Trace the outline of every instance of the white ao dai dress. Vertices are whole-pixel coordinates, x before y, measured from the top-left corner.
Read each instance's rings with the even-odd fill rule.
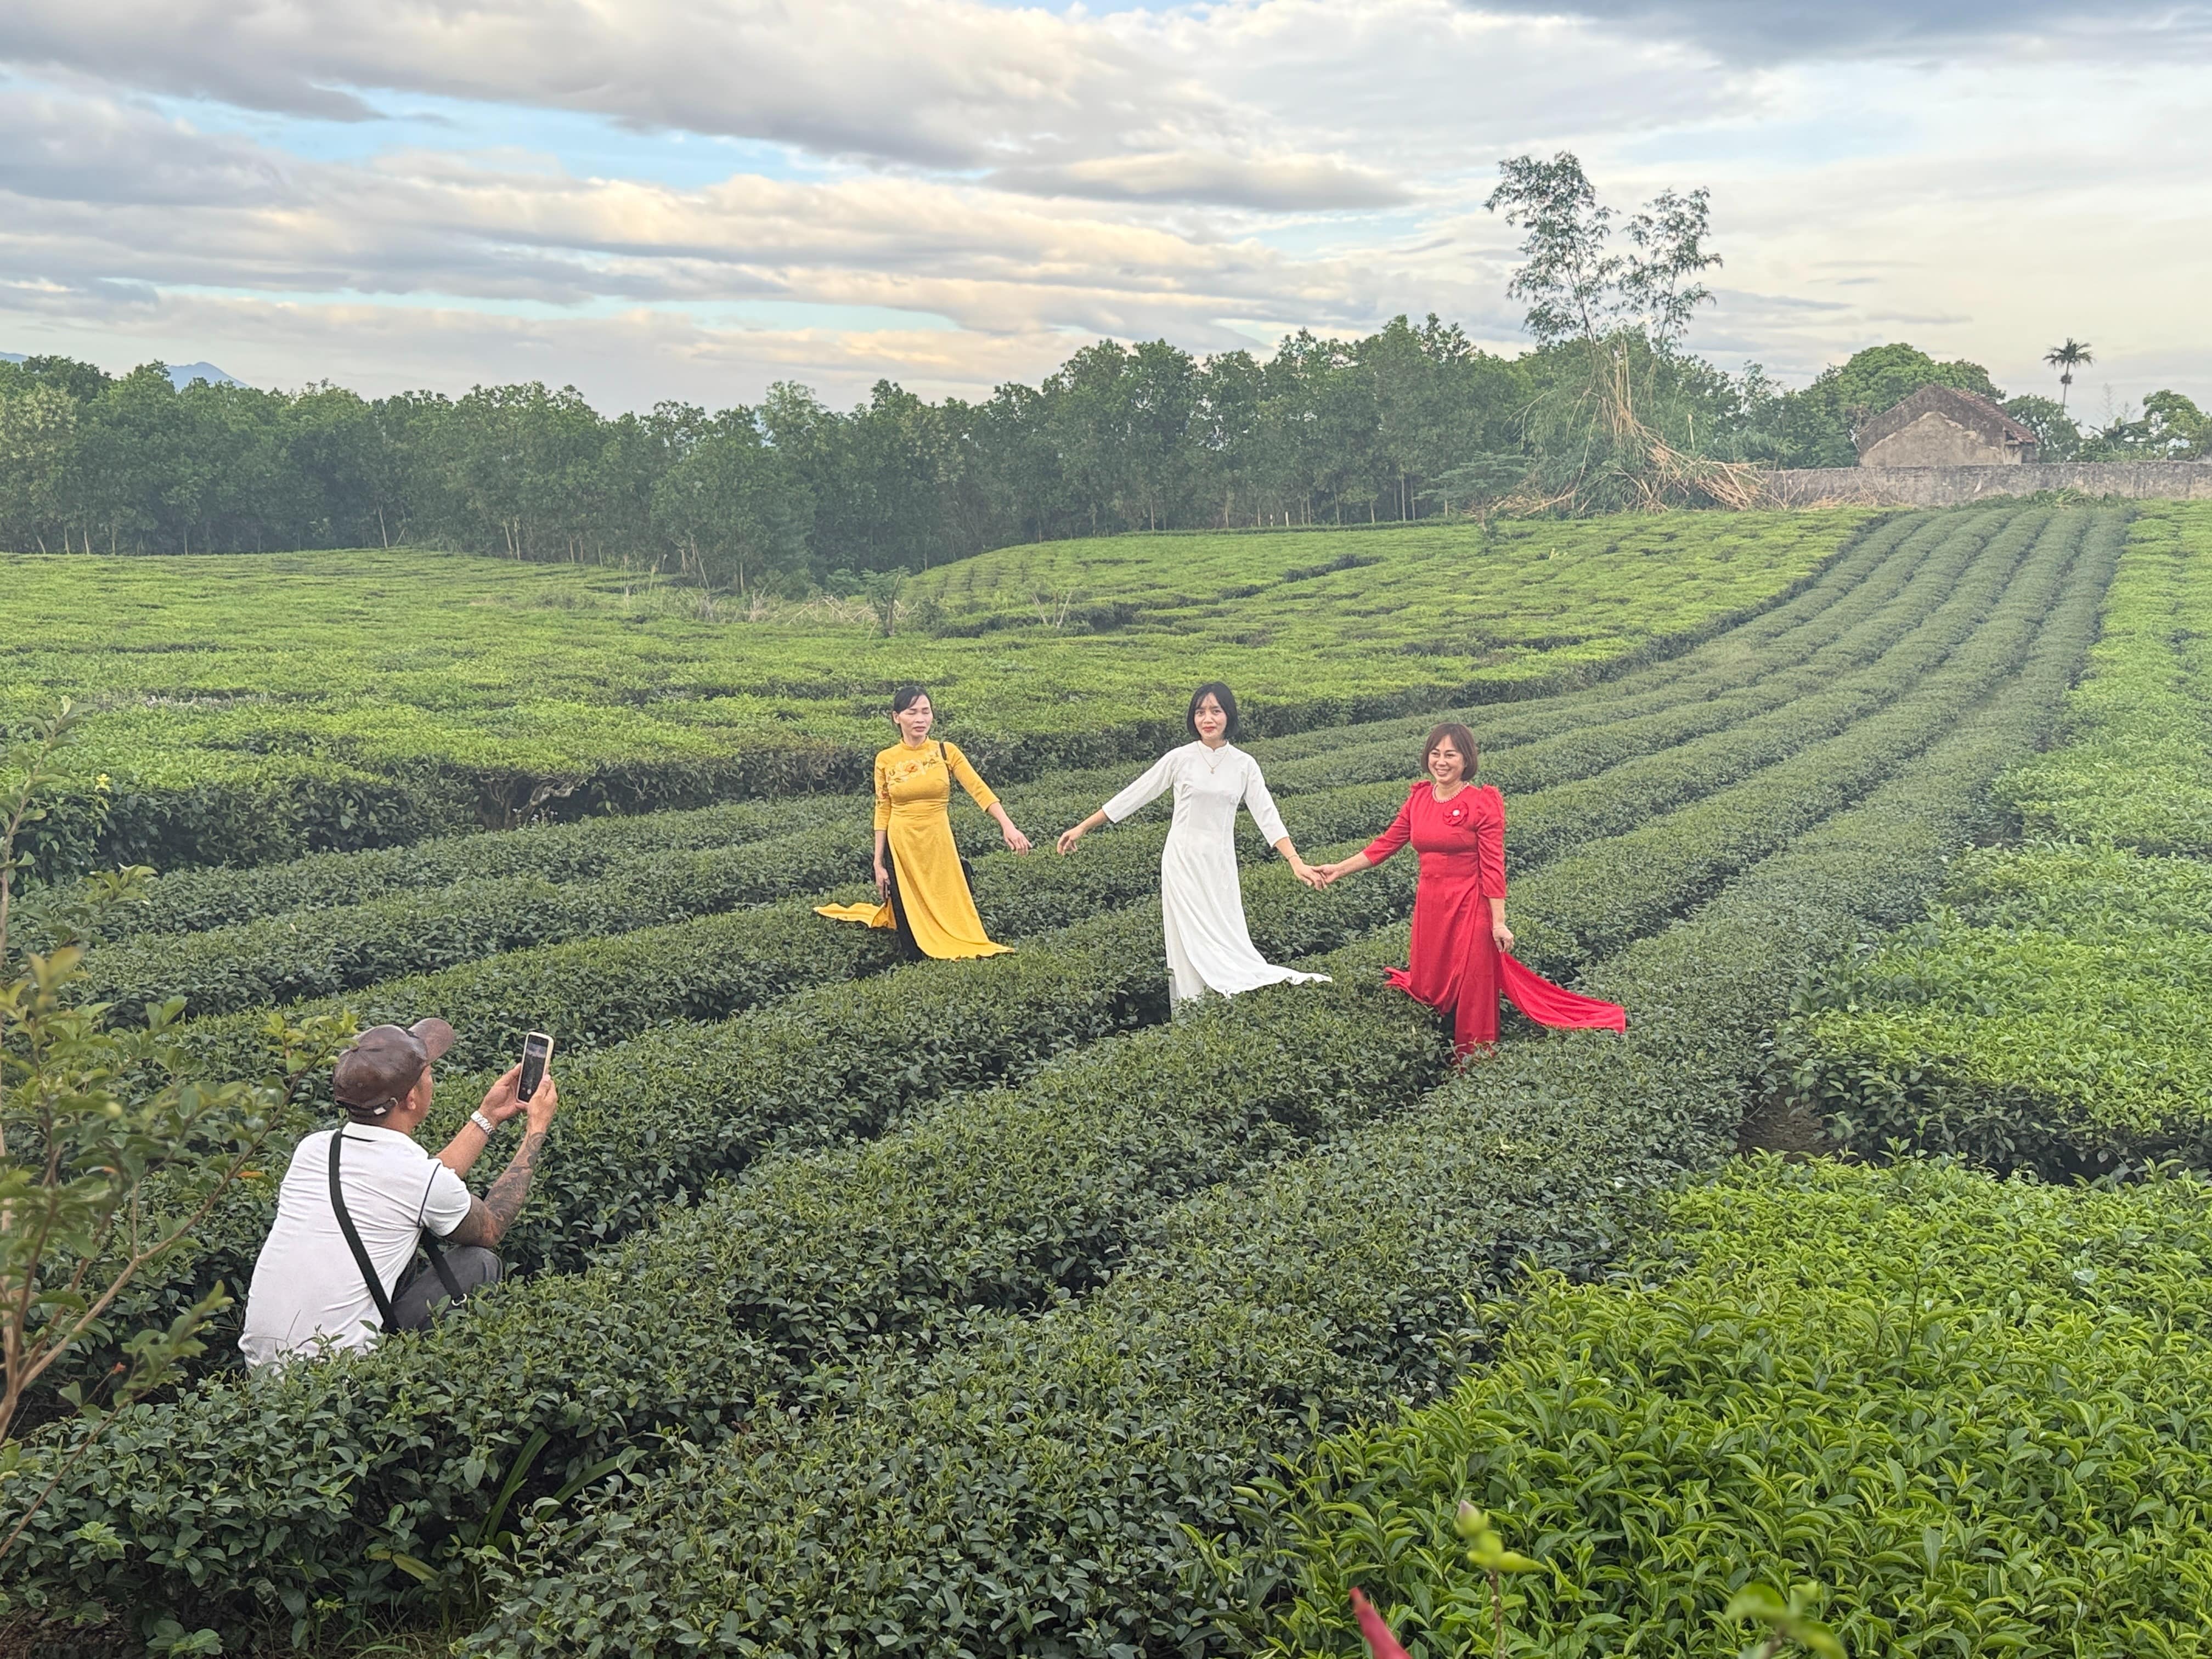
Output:
[[[1162,854],[1162,890],[1165,951],[1175,1001],[1197,999],[1209,990],[1228,996],[1275,982],[1324,981],[1327,977],[1267,963],[1251,943],[1243,907],[1233,835],[1239,804],[1248,808],[1265,839],[1272,845],[1287,834],[1255,759],[1231,744],[1211,750],[1196,740],[1170,751],[1104,805],[1105,817],[1117,823],[1169,791],[1174,792],[1173,821]]]

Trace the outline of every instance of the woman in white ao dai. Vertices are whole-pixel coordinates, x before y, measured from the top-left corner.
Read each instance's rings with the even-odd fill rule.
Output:
[[[1236,701],[1225,685],[1208,684],[1194,695],[1188,722],[1197,739],[1170,751],[1090,817],[1062,836],[1059,850],[1070,853],[1084,834],[1104,822],[1118,823],[1172,790],[1174,818],[1162,854],[1162,891],[1165,951],[1175,1001],[1199,999],[1208,991],[1230,996],[1274,982],[1323,981],[1328,977],[1269,964],[1252,945],[1243,907],[1233,832],[1239,807],[1248,808],[1264,837],[1290,862],[1298,879],[1317,885],[1318,878],[1297,854],[1271,798],[1256,761],[1227,741],[1235,726]]]

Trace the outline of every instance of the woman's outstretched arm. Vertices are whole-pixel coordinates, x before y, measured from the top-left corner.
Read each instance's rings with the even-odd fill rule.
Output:
[[[1014,823],[1006,809],[957,745],[945,742],[939,749],[952,777],[976,805],[999,824],[1006,845],[1018,854],[1026,854],[1032,847],[1028,838]]]
[[[1013,823],[1003,805],[994,800],[987,810],[999,824],[1006,844],[1018,855],[1031,851],[1032,842]]]
[[[1110,821],[1104,810],[1101,809],[1062,833],[1057,839],[1057,851],[1063,855],[1070,854],[1083,836],[1090,831]]]
[[[1256,763],[1249,763],[1249,775],[1243,800],[1255,822],[1273,848],[1291,865],[1294,875],[1299,881],[1317,888],[1326,884],[1320,873],[1307,865],[1298,854],[1264,781],[1264,776]]]
[[[1173,781],[1175,751],[1168,753],[1094,813],[1059,836],[1057,848],[1061,854],[1071,853],[1085,834],[1104,823],[1120,822],[1164,794]]]
[[[1294,878],[1317,890],[1328,884],[1321,871],[1306,864],[1299,855],[1291,838],[1286,834],[1272,843],[1275,850],[1291,866]]]
[[[1360,852],[1330,865],[1316,867],[1323,884],[1383,862],[1411,842],[1411,816],[1417,794],[1410,794],[1389,827]]]

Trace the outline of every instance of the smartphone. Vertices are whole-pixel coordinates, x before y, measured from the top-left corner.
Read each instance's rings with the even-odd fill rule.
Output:
[[[517,1098],[526,1103],[531,1099],[544,1075],[554,1047],[552,1036],[544,1032],[532,1031],[526,1034],[522,1053],[521,1067],[517,1087]]]

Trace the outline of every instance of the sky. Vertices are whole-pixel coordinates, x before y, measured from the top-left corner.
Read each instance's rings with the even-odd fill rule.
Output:
[[[1038,380],[1090,340],[1166,337],[1194,352],[1268,348],[1291,330],[1364,334],[1397,313],[1441,313],[1492,350],[1525,349],[1518,307],[1505,299],[1518,234],[1483,207],[1504,157],[1573,151],[1609,204],[1626,212],[1663,189],[1710,188],[1720,268],[1688,343],[1732,369],[1754,360],[1790,385],[1863,347],[1896,339],[1984,363],[2008,392],[2057,392],[2041,354],[2069,336],[2094,348],[2072,403],[2094,421],[2167,385],[2212,400],[2212,4],[2103,6],[2061,0],[1588,0],[1577,6],[1418,0],[1250,0],[1118,6],[907,0],[10,0],[0,10],[0,349],[79,356],[108,367],[205,359],[258,386],[333,380],[372,394],[526,380],[574,385],[601,409],[746,403],[787,379],[848,404],[887,378],[931,398]]]

